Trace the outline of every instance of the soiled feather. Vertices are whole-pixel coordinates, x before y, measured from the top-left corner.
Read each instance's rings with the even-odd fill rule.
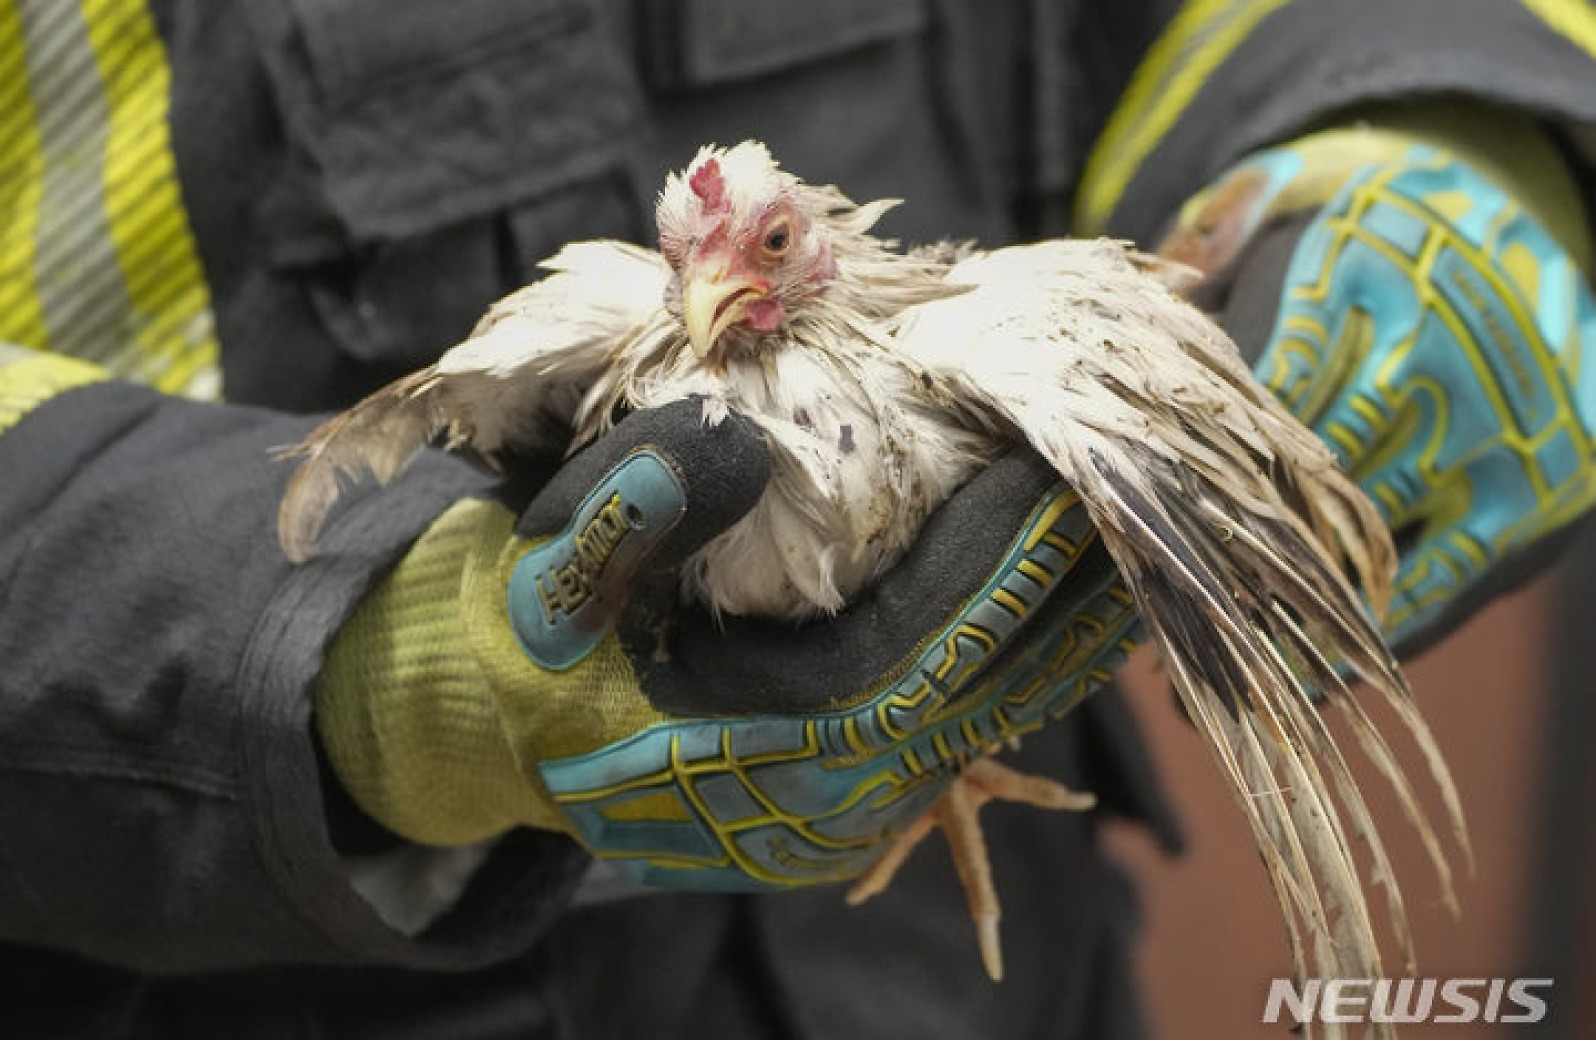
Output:
[[[490,464],[508,447],[543,449],[552,447],[551,438],[568,436],[579,402],[619,354],[645,351],[649,342],[669,340],[674,334],[659,305],[670,275],[658,254],[623,243],[603,241],[571,244],[541,265],[550,275],[496,302],[478,323],[470,337],[431,366],[396,381],[319,427],[308,439],[285,454],[304,459],[288,486],[279,511],[279,539],[288,557],[298,562],[309,557],[330,509],[347,485],[367,474],[386,484],[425,446],[441,436],[449,447],[469,448]]]
[[[702,394],[709,423],[735,409],[760,424],[773,451],[773,479],[753,512],[686,562],[682,591],[718,610],[800,619],[840,607],[904,553],[927,515],[976,470],[1023,437],[1080,492],[1167,663],[1180,698],[1205,738],[1252,829],[1288,923],[1298,973],[1367,977],[1383,970],[1354,843],[1363,841],[1397,941],[1411,963],[1411,943],[1400,893],[1357,782],[1313,699],[1318,695],[1349,720],[1360,745],[1394,787],[1450,894],[1447,858],[1413,788],[1341,673],[1363,679],[1414,738],[1431,767],[1454,838],[1467,849],[1458,796],[1398,668],[1342,566],[1347,563],[1377,613],[1388,599],[1397,555],[1379,515],[1322,444],[1254,380],[1225,335],[1173,292],[1189,274],[1113,241],[1063,241],[984,252],[949,245],[904,253],[868,232],[892,200],[855,206],[834,188],[808,186],[778,169],[759,145],[701,152],[693,170],[718,161],[726,183],[695,187],[687,175],[673,175],[659,201],[662,234],[678,251],[708,224],[790,203],[812,223],[835,264],[828,285],[794,301],[773,333],[730,327],[712,363],[690,349],[681,314],[681,287],[660,255],[611,242],[570,246],[549,263],[551,275],[494,306],[472,337],[429,369],[394,385],[317,432],[282,509],[283,544],[303,556],[339,485],[338,476],[365,466],[385,480],[433,436],[492,456],[508,446],[548,448],[555,430],[575,431],[570,450],[602,434],[617,414]]]
[[[1401,895],[1359,787],[1311,698],[1321,694],[1351,719],[1362,747],[1393,787],[1433,861],[1446,899],[1451,902],[1451,875],[1441,843],[1395,758],[1336,670],[1344,664],[1394,710],[1430,761],[1454,837],[1467,850],[1461,806],[1403,677],[1338,564],[1346,556],[1373,604],[1385,603],[1397,557],[1379,515],[1324,448],[1247,375],[1232,346],[1198,314],[1154,287],[1122,276],[1132,261],[1114,244],[1051,243],[972,258],[949,275],[978,287],[955,301],[921,306],[906,322],[899,341],[927,368],[1008,419],[1080,491],[1167,660],[1180,698],[1206,735],[1254,832],[1306,966],[1322,977],[1372,977],[1381,973],[1379,949],[1342,810],[1366,844],[1394,935],[1411,966],[1411,939]]]

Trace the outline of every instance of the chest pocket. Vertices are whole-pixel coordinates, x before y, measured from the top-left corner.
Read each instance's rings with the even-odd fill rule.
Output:
[[[643,196],[633,185],[626,151],[644,112],[634,66],[613,40],[593,0],[462,0],[398,3],[387,0],[248,0],[252,26],[287,136],[285,169],[259,214],[272,266],[299,281],[336,345],[361,361],[397,368],[423,363],[466,333],[489,301],[532,276],[531,265],[570,238],[641,234]]]
[[[651,86],[667,90],[712,86],[775,72],[920,31],[927,24],[923,0],[874,0],[869,4],[841,0],[637,0],[641,23],[640,48]]]

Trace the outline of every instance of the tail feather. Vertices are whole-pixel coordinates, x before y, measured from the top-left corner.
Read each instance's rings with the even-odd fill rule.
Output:
[[[1393,937],[1404,958],[1404,967],[1410,971],[1414,968],[1415,953],[1411,932],[1408,926],[1404,900],[1393,867],[1349,763],[1325,723],[1323,715],[1304,702],[1289,698],[1282,702],[1303,742],[1311,751],[1310,760],[1316,759],[1327,764],[1337,795],[1349,815],[1354,835],[1363,841],[1370,852],[1370,883],[1384,890]],[[1335,668],[1323,657],[1315,643],[1287,612],[1276,603],[1275,611],[1283,635],[1290,637],[1295,651],[1322,680],[1332,702],[1356,701]],[[1388,753],[1379,767],[1393,784],[1407,787],[1406,779]],[[1434,836],[1421,814],[1409,814],[1409,820],[1422,835]],[[1438,846],[1432,850],[1444,879],[1448,866]]]
[[[1365,680],[1424,752],[1458,845],[1468,854],[1466,829],[1454,787],[1405,680],[1330,552],[1309,525],[1278,516],[1237,516],[1237,498],[1132,443],[1103,442],[1069,466],[1122,570],[1153,636],[1164,649],[1178,695],[1210,745],[1254,834],[1288,925],[1298,969],[1322,977],[1373,978],[1385,974],[1354,841],[1362,842],[1371,883],[1384,890],[1384,916],[1407,969],[1414,963],[1412,936],[1401,891],[1357,779],[1315,701],[1321,698],[1348,720],[1358,743],[1395,792],[1402,811],[1421,837],[1449,906],[1455,904],[1451,868],[1440,838],[1396,756],[1342,676],[1342,668]],[[1370,542],[1387,536],[1382,529],[1359,531]]]

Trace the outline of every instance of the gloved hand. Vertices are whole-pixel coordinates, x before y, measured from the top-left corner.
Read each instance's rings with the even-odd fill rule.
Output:
[[[858,875],[945,790],[957,766],[1069,709],[1105,678],[1124,650],[1136,617],[1079,503],[1035,454],[1018,450],[976,478],[933,516],[913,550],[862,599],[834,618],[800,625],[710,616],[678,601],[674,570],[681,558],[741,517],[762,489],[768,465],[756,428],[736,417],[706,430],[697,401],[636,414],[560,468],[519,515],[495,500],[464,500],[440,517],[340,633],[321,676],[316,721],[333,767],[353,799],[385,827],[422,844],[461,846],[524,824],[564,831],[639,881],[718,890],[761,889],[848,879]]]
[[[1257,154],[1230,171],[1186,207],[1162,251],[1199,267],[1209,279],[1199,294],[1254,359],[1258,376],[1328,443],[1381,510],[1396,536],[1402,562],[1385,630],[1401,653],[1413,653],[1441,637],[1490,597],[1530,575],[1560,542],[1559,533],[1596,503],[1596,370],[1584,353],[1596,340],[1596,305],[1572,253],[1587,253],[1584,216],[1558,157],[1530,129],[1486,112],[1465,120],[1443,111],[1418,138],[1413,128],[1330,131]]]

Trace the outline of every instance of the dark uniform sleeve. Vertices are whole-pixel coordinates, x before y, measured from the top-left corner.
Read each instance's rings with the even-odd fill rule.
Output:
[[[275,509],[289,470],[272,449],[301,440],[312,421],[257,409],[195,404],[122,382],[99,382],[54,395],[0,435],[0,935],[150,972],[186,972],[276,962],[465,967],[523,949],[556,912],[582,860],[565,838],[520,833],[502,842],[455,910],[414,941],[388,930],[349,886],[329,831],[310,724],[310,686],[332,633],[379,574],[448,502],[478,487],[482,478],[454,459],[429,456],[389,489],[361,495],[331,523],[321,556],[297,569],[282,556],[274,532]]]
[[[1462,95],[1522,108],[1552,123],[1596,122],[1596,9],[1585,3],[1544,0],[1247,0],[1224,4],[1187,0],[1147,52],[1091,154],[1075,199],[1075,227],[1080,234],[1112,233],[1146,244],[1154,242],[1183,201],[1248,152],[1299,134],[1349,106],[1443,94]]]

